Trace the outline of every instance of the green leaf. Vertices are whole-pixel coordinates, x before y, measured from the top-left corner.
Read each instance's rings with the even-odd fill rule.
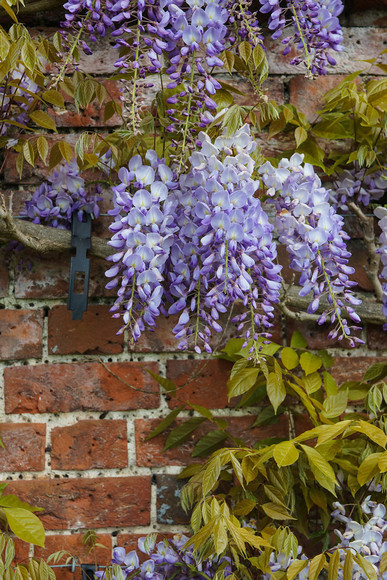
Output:
[[[267,378],[267,394],[276,414],[278,408],[285,398],[286,396],[286,391],[285,386],[282,379],[274,372],[270,372]]]
[[[379,468],[378,463],[382,453],[374,453],[365,458],[359,467],[357,477],[358,481],[361,486],[369,482],[373,477],[379,473]]]
[[[37,143],[37,149],[40,156],[43,162],[46,163],[49,149],[47,140],[43,135],[39,136],[36,143]]]
[[[176,385],[172,381],[157,374],[145,367],[143,367],[157,382],[160,386],[162,386],[164,390],[173,396],[176,396]]]
[[[299,452],[295,445],[290,441],[285,441],[278,444],[274,447],[273,456],[279,468],[291,465],[296,462],[299,456]]]
[[[255,507],[257,503],[256,500],[248,499],[243,499],[237,503],[233,510],[233,513],[237,516],[245,516],[249,514]]]
[[[240,395],[246,392],[253,387],[257,379],[260,372],[259,368],[251,367],[245,367],[240,370],[235,375],[231,376],[227,384],[229,398]]]
[[[307,347],[307,342],[303,336],[299,331],[294,331],[291,338],[290,346],[294,348],[298,348],[303,349]]]
[[[176,418],[179,414],[184,408],[185,407],[181,406],[168,414],[147,437],[146,440],[148,440],[154,437],[155,437],[167,429]]]
[[[347,407],[348,401],[348,391],[346,390],[340,389],[338,393],[327,397],[323,404],[323,415],[327,418],[335,418],[344,413]]]
[[[244,62],[247,63],[252,53],[251,43],[244,41],[240,43],[239,48],[239,53]]]
[[[209,455],[219,448],[223,442],[227,439],[227,434],[223,431],[217,430],[213,430],[200,439],[193,449],[192,456],[195,457],[204,457]]]
[[[52,89],[50,89],[42,94],[42,98],[47,102],[61,108],[65,107],[64,99],[62,95],[59,91]]]
[[[307,456],[310,467],[315,478],[318,483],[323,487],[335,495],[335,486],[336,480],[334,472],[331,466],[321,454],[314,448],[301,444],[301,446]]]
[[[44,527],[38,517],[31,512],[23,508],[16,507],[8,508],[4,507],[3,510],[7,519],[8,524],[13,533],[19,538],[26,542],[43,547],[44,547],[45,537]]]
[[[325,554],[319,554],[313,558],[310,562],[309,569],[309,580],[317,580],[318,577],[320,573],[324,567],[326,560]]]
[[[181,443],[188,439],[189,437],[205,420],[203,417],[193,417],[183,423],[171,431],[167,438],[166,443],[163,450],[164,451],[178,447]]]
[[[11,494],[8,494],[0,496],[0,507],[17,507],[25,509],[32,512],[40,511],[44,511],[44,509],[36,506],[32,506],[29,504],[20,500],[16,495]]]
[[[267,406],[266,408],[259,412],[257,418],[251,427],[265,426],[274,424],[278,422],[278,414],[283,413],[285,409],[280,406],[277,410],[276,414],[272,406]]]
[[[305,373],[307,375],[311,374],[318,370],[322,366],[322,362],[321,358],[314,354],[309,352],[303,352],[300,357],[300,363],[301,367]]]
[[[217,455],[211,459],[208,463],[203,475],[202,490],[203,496],[206,496],[216,484],[218,480],[222,466],[221,462],[221,458]]]
[[[23,63],[31,72],[34,71],[36,63],[36,50],[32,43],[28,41],[24,41],[21,52],[21,58],[23,62]]]
[[[369,367],[365,373],[362,380],[366,382],[376,382],[384,378],[387,374],[387,363],[376,363]]]
[[[56,131],[56,126],[54,121],[48,114],[43,111],[37,110],[39,111],[32,111],[29,115],[32,121],[37,125],[46,129],[50,129],[51,130]]]
[[[71,145],[64,141],[59,141],[58,143],[59,149],[62,154],[62,156],[65,161],[69,163],[72,159],[73,155],[73,151]]]
[[[294,580],[302,570],[304,570],[307,565],[309,564],[309,560],[294,560],[290,565],[287,570],[287,580]]]
[[[314,372],[304,377],[303,376],[302,383],[304,384],[306,391],[309,395],[319,390],[322,385],[322,380],[320,375],[318,372]]]
[[[295,138],[297,147],[299,147],[302,143],[306,141],[308,137],[308,134],[306,130],[302,127],[297,127],[295,131]]]
[[[231,74],[233,69],[234,65],[235,58],[233,53],[230,51],[225,50],[221,53],[220,57],[224,64],[227,71]]]
[[[267,516],[274,520],[292,520],[296,519],[291,516],[286,508],[273,502],[269,502],[261,505],[261,506]]]
[[[298,366],[299,362],[299,357],[296,351],[293,349],[289,347],[284,347],[281,352],[281,360],[285,367],[289,370],[291,370]]]
[[[360,553],[355,552],[354,557],[355,562],[362,568],[366,575],[366,578],[370,580],[378,580],[378,575],[377,570],[375,566],[364,558]],[[385,564],[387,560],[386,551],[382,556],[379,567],[380,578],[382,578],[385,571],[383,568],[385,568]],[[386,556],[384,559],[383,563],[383,556]]]
[[[385,448],[387,441],[387,437],[385,433],[380,429],[374,425],[365,421],[361,420],[359,422],[359,426],[353,428],[357,431],[364,434],[368,437],[378,445]]]
[[[387,451],[383,453],[382,453],[380,457],[378,462],[378,466],[380,470],[381,473],[385,473],[387,470]]]
[[[228,136],[232,135],[241,127],[242,123],[242,117],[241,108],[237,103],[228,109],[225,114],[223,118],[222,124],[222,128],[226,128],[226,135]]]
[[[337,394],[338,391],[338,387],[336,382],[332,375],[328,372],[324,371],[322,376],[323,376],[324,387],[327,394],[329,396]]]
[[[337,423],[333,425],[321,425],[316,428],[318,430],[319,436],[318,434],[317,446],[325,443],[326,442],[331,441],[336,437],[345,431],[351,424],[351,420],[345,420]]]

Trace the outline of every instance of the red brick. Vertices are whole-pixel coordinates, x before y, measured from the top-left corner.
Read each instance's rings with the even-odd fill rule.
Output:
[[[150,521],[150,495],[151,481],[150,477],[140,476],[129,477],[60,479],[42,479],[26,481],[12,481],[7,488],[7,492],[17,494],[22,500],[43,508],[40,517],[46,530],[77,529],[96,529],[104,527],[115,527],[143,525],[148,525]]]
[[[0,310],[0,359],[21,359],[41,356],[42,352],[42,338],[43,316],[42,311],[16,310]]]
[[[338,75],[324,76],[312,80],[308,79],[303,76],[295,76],[290,79],[289,88],[290,96],[290,104],[296,106],[298,110],[305,114],[309,122],[315,121],[318,116],[317,111],[321,109],[324,101],[323,96],[326,92],[341,82],[346,77]]]
[[[58,563],[65,564],[70,553],[77,560],[77,564],[92,564],[97,563],[98,567],[110,564],[112,552],[112,539],[110,535],[106,534],[98,534],[97,542],[103,545],[97,547],[91,551],[89,547],[82,543],[83,534],[72,534],[70,535],[46,535],[45,549],[38,547],[34,547],[34,557],[47,560],[50,555],[63,550],[69,553],[64,556]],[[81,580],[81,569],[77,567],[73,576],[70,568],[56,568],[54,569],[57,580],[74,580],[74,576],[76,580]]]
[[[121,126],[122,121],[116,114],[105,122],[104,115],[105,105],[100,106],[96,100],[91,103],[86,109],[77,110],[74,103],[74,99],[70,98],[67,93],[63,93],[65,104],[65,109],[58,109],[54,111],[51,107],[48,111],[54,119],[56,124],[57,128],[64,127],[81,127],[85,128],[92,127],[100,127],[107,126],[112,127]],[[108,93],[105,102],[112,100],[119,102],[121,94],[119,90],[119,85],[118,81],[103,79],[98,79],[98,82],[102,82]]]
[[[357,381],[361,379],[366,370],[373,364],[379,362],[387,362],[385,357],[351,356],[353,357],[336,357],[335,362],[330,371],[339,385],[349,380]]]
[[[9,471],[40,471],[45,469],[45,442],[46,426],[43,424],[29,423],[0,423],[0,437],[5,448],[0,448],[0,471],[4,472]]]
[[[187,402],[212,408],[223,408],[229,406],[228,401],[226,384],[231,370],[231,365],[228,361],[220,360],[169,360],[167,363],[167,376],[179,389],[175,398],[171,398],[168,402],[170,408],[175,408]]]
[[[15,273],[15,298],[40,299],[67,298],[69,289],[70,253],[64,253],[59,255],[55,253],[38,256],[34,253],[30,252],[23,252],[23,264]],[[104,274],[108,267],[107,260],[91,257],[90,270],[89,298],[93,297],[114,296],[114,291],[105,289],[106,280]]]
[[[114,376],[99,363],[59,364],[45,365],[23,366],[5,369],[5,407],[7,413],[20,413],[71,412],[77,410],[116,411],[134,409],[156,408],[159,404],[159,389],[156,383],[145,370],[146,368],[158,373],[158,365],[154,363],[146,363],[128,362],[126,363],[108,363],[107,366],[119,377],[128,383],[132,388]]]
[[[123,335],[116,335],[121,326],[120,320],[112,318],[108,306],[91,305],[84,314],[81,320],[72,320],[72,313],[64,306],[57,306],[52,309],[49,314],[48,325],[48,345],[50,354],[96,354],[100,353],[109,354],[114,354],[122,352],[123,346]]]
[[[206,420],[186,441],[174,449],[163,450],[168,435],[174,427],[182,423],[184,419],[175,421],[171,427],[161,434],[147,441],[147,437],[156,426],[160,423],[160,419],[136,419],[135,424],[136,450],[136,461],[138,466],[149,467],[156,467],[168,465],[186,465],[192,461],[192,451],[196,442],[207,433],[217,428],[215,425]],[[281,415],[277,424],[261,427],[252,427],[256,417],[250,415],[241,417],[226,417],[229,424],[228,430],[233,437],[241,439],[249,446],[253,446],[257,440],[274,437],[288,437],[288,420],[285,415]],[[224,445],[229,445],[231,441],[226,441]]]
[[[367,344],[370,349],[377,350],[387,350],[387,331],[383,330],[383,326],[369,324],[367,327]]]
[[[30,544],[21,540],[20,539],[15,537],[13,539],[15,547],[15,553],[14,564],[25,563],[27,563],[29,559],[30,548]]]
[[[128,465],[127,448],[127,426],[125,420],[85,420],[69,426],[54,428],[51,435],[52,441],[51,468],[58,470],[78,469],[83,470],[95,468],[122,468]]]

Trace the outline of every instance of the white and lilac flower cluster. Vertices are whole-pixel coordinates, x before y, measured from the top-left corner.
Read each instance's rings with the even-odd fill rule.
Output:
[[[42,224],[61,229],[70,229],[72,216],[75,212],[79,220],[82,221],[84,212],[96,218],[100,215],[99,201],[103,200],[98,194],[100,189],[97,185],[95,195],[87,192],[84,179],[80,176],[78,166],[75,160],[70,163],[61,164],[49,178],[47,182],[43,182],[35,191],[31,199],[25,202],[25,206],[20,213],[20,217],[27,218],[37,224]]]
[[[273,201],[277,211],[275,227],[279,235],[279,241],[285,245],[291,259],[290,267],[301,273],[299,282],[302,287],[299,295],[306,296],[312,291],[312,299],[307,311],[313,313],[317,311],[321,298],[325,295],[331,308],[323,312],[318,321],[321,325],[329,318],[332,324],[336,322],[336,327],[329,334],[329,338],[348,339],[351,346],[361,342],[360,338],[350,336],[351,330],[357,330],[357,326],[349,326],[346,320],[342,318],[342,311],[345,309],[350,319],[357,323],[361,321],[353,307],[360,304],[360,300],[355,297],[351,288],[357,284],[348,278],[355,270],[347,264],[350,257],[345,241],[350,237],[343,231],[343,219],[329,202],[330,194],[323,186],[312,165],[303,162],[303,155],[295,154],[288,160],[283,158],[276,169],[268,162],[262,165],[259,171],[270,196],[274,196]]]
[[[342,51],[343,34],[338,17],[345,7],[341,0],[288,0],[284,3],[279,0],[259,0],[261,5],[260,12],[270,14],[268,26],[272,33],[272,39],[280,39],[285,32],[287,36],[281,41],[285,46],[282,54],[287,55],[291,49],[290,42],[294,44],[298,50],[304,53],[303,57],[297,56],[292,59],[291,64],[298,65],[303,59],[308,70],[313,76],[326,74],[327,63],[335,66],[336,62],[329,51]]]
[[[345,509],[338,501],[333,504],[335,511],[331,514],[334,520],[345,523],[346,527],[344,531],[334,530],[340,541],[338,545],[342,564],[347,551],[339,548],[345,548],[358,553],[362,556],[372,565],[373,565],[378,576],[382,580],[387,580],[387,572],[380,574],[379,569],[382,556],[387,550],[387,543],[385,540],[385,535],[387,531],[386,509],[384,505],[371,501],[371,496],[368,496],[361,505],[362,512],[370,518],[363,525],[358,522],[353,520],[345,515]],[[362,568],[354,561],[352,578],[355,580],[367,580],[368,577]],[[338,575],[338,580],[343,580],[343,571],[341,568]]]
[[[180,534],[168,541],[163,541],[156,543],[156,535],[138,539],[138,550],[151,558],[141,564],[137,552],[133,550],[127,554],[125,549],[120,547],[114,549],[111,563],[121,567],[125,579],[136,580],[166,580],[170,578],[177,580],[199,580],[203,578],[212,579],[221,565],[224,572],[224,577],[230,576],[231,572],[230,560],[226,558],[216,559],[206,559],[202,563],[194,553],[192,547],[184,548],[189,538]],[[96,572],[95,575],[99,578],[106,578],[105,572]]]
[[[246,338],[256,339],[261,328],[266,333],[273,317],[273,303],[279,301],[280,281],[279,272],[281,267],[275,264],[276,248],[272,238],[272,227],[255,194],[260,183],[253,179],[254,162],[251,155],[256,146],[250,134],[249,128],[245,125],[231,137],[220,136],[213,143],[205,133],[199,133],[200,149],[190,156],[191,169],[189,173],[181,175],[178,183],[172,171],[151,151],[146,155],[150,165],[143,164],[139,155],[131,159],[128,169],[120,169],[121,184],[115,187],[114,208],[110,213],[116,218],[111,227],[114,235],[110,243],[117,252],[109,258],[116,264],[106,272],[113,279],[108,284],[109,289],[120,284],[117,298],[112,310],[117,317],[122,314],[125,327],[129,328],[135,341],[146,327],[155,327],[155,318],[161,313],[180,314],[174,332],[182,350],[192,346],[197,352],[201,352],[201,343],[207,352],[211,352],[209,341],[213,331],[220,332],[222,328],[219,319],[238,299],[242,302],[245,311],[235,319],[240,323],[240,331],[247,323]]]
[[[120,168],[118,175],[121,183],[113,188],[114,196],[114,209],[108,212],[115,217],[115,222],[110,226],[113,236],[110,244],[116,251],[109,259],[115,263],[105,274],[113,279],[107,284],[107,288],[113,288],[120,284],[117,294],[117,298],[111,310],[116,318],[122,314],[124,324],[129,330],[134,340],[137,341],[145,327],[151,328],[155,326],[155,319],[161,312],[166,313],[164,302],[165,291],[162,283],[166,277],[166,270],[177,227],[175,222],[176,202],[169,193],[177,187],[176,175],[159,159],[154,151],[148,151],[145,158],[150,164],[143,164],[141,157],[137,155],[130,160],[128,168]]]

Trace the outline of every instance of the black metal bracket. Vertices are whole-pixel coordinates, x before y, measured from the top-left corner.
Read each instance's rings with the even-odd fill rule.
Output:
[[[82,578],[82,580],[94,580],[95,576],[94,575],[97,569],[97,566],[93,564],[81,564]]]
[[[87,257],[87,251],[91,246],[91,217],[88,213],[83,213],[83,220],[79,221],[76,211],[72,216],[72,245],[76,250],[76,256],[71,258],[70,271],[70,278],[68,302],[68,309],[72,311],[72,320],[81,320],[83,312],[87,310],[88,302],[89,277],[90,267],[90,261]]]

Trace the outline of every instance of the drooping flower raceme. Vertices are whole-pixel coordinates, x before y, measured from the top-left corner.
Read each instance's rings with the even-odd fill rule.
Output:
[[[172,540],[156,542],[156,534],[138,539],[138,550],[150,558],[140,565],[138,555],[135,549],[127,554],[124,548],[119,547],[114,549],[111,563],[121,566],[124,578],[129,578],[133,580],[166,580],[172,577],[176,580],[201,580],[205,578],[213,579],[220,568],[224,571],[225,578],[231,574],[230,558],[209,558],[202,562],[194,552],[192,547],[184,548],[189,538],[181,534],[176,534]],[[95,575],[103,580],[106,576],[105,572],[99,571]]]
[[[260,0],[260,12],[270,14],[268,26],[272,32],[272,39],[280,39],[284,32],[288,34],[281,42],[286,46],[282,54],[287,55],[291,49],[290,43],[294,44],[297,49],[304,55],[292,59],[291,63],[296,65],[303,61],[311,75],[325,75],[327,63],[334,66],[336,62],[329,51],[342,51],[343,33],[338,18],[344,8],[343,2],[339,0],[286,0],[285,6],[278,0]],[[289,34],[287,29],[289,25]]]
[[[95,194],[88,193],[84,179],[80,176],[78,166],[75,160],[70,163],[61,164],[49,177],[47,182],[43,182],[35,191],[31,199],[25,202],[25,206],[20,213],[21,217],[28,218],[34,223],[47,225],[61,229],[70,229],[72,216],[75,212],[80,222],[85,212],[93,217],[97,218],[101,212],[98,204],[102,199],[98,194],[100,190],[97,186]]]
[[[334,183],[334,187],[330,194],[331,201],[335,207],[339,208],[344,211],[348,211],[348,203],[353,202],[367,207],[371,202],[378,201],[383,197],[387,189],[387,175],[381,170],[368,174],[366,168],[359,168],[356,164],[353,168],[341,172]]]
[[[120,285],[117,298],[112,309],[116,316],[123,315],[124,326],[128,328],[136,341],[145,327],[155,327],[155,319],[160,313],[179,314],[179,319],[174,331],[181,350],[190,347],[201,353],[202,344],[207,352],[211,352],[209,341],[212,333],[221,331],[220,317],[238,300],[242,302],[243,312],[235,318],[240,324],[240,331],[246,323],[245,337],[257,339],[258,333],[268,333],[273,315],[273,303],[279,301],[280,267],[274,263],[276,256],[276,247],[272,239],[272,227],[258,199],[254,197],[259,183],[253,179],[254,161],[250,155],[257,147],[245,125],[232,137],[219,136],[213,144],[205,133],[198,134],[201,141],[200,149],[190,157],[191,170],[177,181],[172,171],[152,152],[147,153],[149,164],[144,164],[138,155],[131,159],[128,169],[122,168],[119,172],[120,184],[114,188],[114,209],[110,213],[116,218],[110,229],[114,234],[110,243],[117,252],[109,258],[114,264],[106,274],[113,279],[106,286],[112,288]]]
[[[122,315],[125,328],[129,329],[134,340],[138,340],[145,327],[151,328],[155,326],[155,318],[163,311],[165,270],[174,240],[176,228],[174,217],[176,210],[176,202],[167,194],[177,186],[173,172],[157,156],[154,151],[148,151],[146,157],[149,164],[143,162],[138,154],[130,160],[128,168],[120,168],[118,175],[121,183],[113,188],[114,194],[114,209],[109,212],[116,219],[110,228],[114,235],[109,243],[116,252],[109,258],[114,264],[105,274],[112,279],[107,285],[107,289],[119,286],[117,298],[111,310],[116,318]]]
[[[205,133],[199,133],[200,149],[190,156],[191,172],[180,177],[179,188],[174,195],[177,202],[177,240],[171,251],[171,267],[168,278],[169,292],[175,301],[169,309],[170,314],[180,313],[179,321],[174,329],[180,348],[187,348],[190,344],[199,353],[201,349],[198,343],[203,342],[205,350],[211,352],[209,341],[212,331],[220,332],[222,328],[219,322],[220,315],[225,312],[239,299],[243,305],[243,313],[236,318],[242,327],[248,321],[246,338],[257,338],[258,328],[263,327],[264,332],[270,327],[274,303],[279,301],[280,277],[280,266],[275,265],[276,248],[272,238],[272,228],[259,200],[253,196],[258,188],[259,182],[253,179],[254,162],[251,155],[256,145],[246,124],[231,137],[220,136],[213,143]]]
[[[342,310],[345,309],[350,319],[357,323],[361,320],[352,308],[361,302],[355,297],[351,288],[356,284],[348,278],[355,270],[348,265],[350,254],[347,250],[345,241],[350,237],[343,231],[343,219],[329,203],[330,194],[322,185],[312,166],[307,163],[303,164],[303,155],[295,154],[288,160],[283,158],[276,169],[268,161],[259,170],[269,195],[274,196],[273,201],[277,211],[275,227],[279,235],[279,241],[285,245],[291,257],[291,268],[301,273],[299,282],[302,287],[299,295],[306,296],[311,292],[313,296],[307,312],[314,313],[318,309],[321,297],[326,295],[330,308],[320,316],[318,323],[322,324],[328,319],[337,326],[329,334],[330,338],[347,338],[352,346],[362,341],[356,337],[350,337],[351,328],[357,330],[356,326],[349,327],[346,320],[342,318]]]

